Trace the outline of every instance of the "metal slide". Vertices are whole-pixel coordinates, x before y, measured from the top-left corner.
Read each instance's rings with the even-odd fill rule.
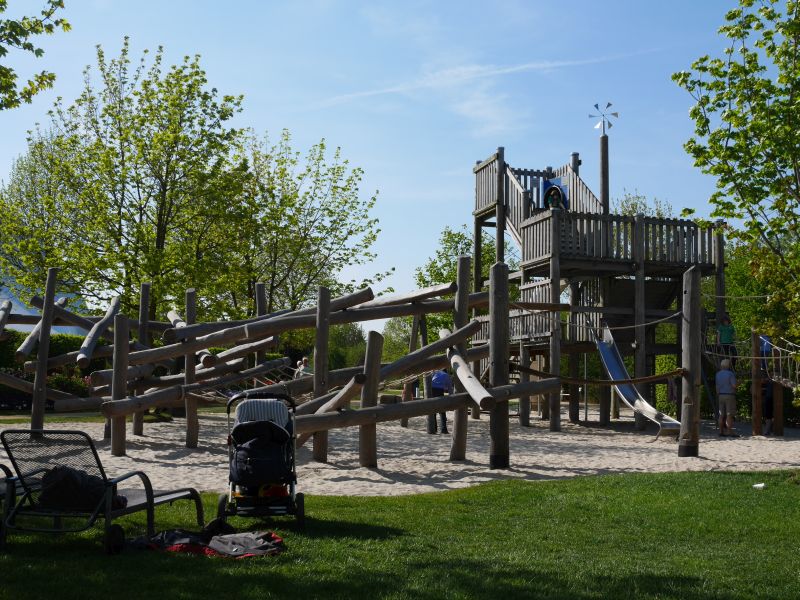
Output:
[[[613,386],[616,392],[623,402],[633,410],[659,425],[660,429],[659,433],[679,434],[680,422],[659,411],[644,399],[633,384],[617,384]],[[595,335],[595,341],[603,364],[610,380],[622,380],[631,379],[624,364],[623,360],[617,348],[610,330],[604,325],[602,332],[602,340]]]

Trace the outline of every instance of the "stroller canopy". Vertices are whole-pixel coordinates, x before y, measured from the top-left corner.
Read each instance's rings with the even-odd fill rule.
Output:
[[[243,401],[237,406],[235,416],[235,425],[256,421],[269,421],[285,428],[289,422],[289,412],[285,403],[279,400],[272,398],[251,398]]]

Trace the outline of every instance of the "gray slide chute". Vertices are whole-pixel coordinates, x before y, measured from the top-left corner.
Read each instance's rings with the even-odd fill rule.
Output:
[[[659,411],[644,399],[633,384],[614,384],[614,389],[625,404],[633,410],[659,425],[660,429],[659,433],[679,434],[680,422]],[[602,332],[602,339],[595,335],[595,342],[605,369],[610,380],[622,380],[631,379],[608,326],[604,326]]]

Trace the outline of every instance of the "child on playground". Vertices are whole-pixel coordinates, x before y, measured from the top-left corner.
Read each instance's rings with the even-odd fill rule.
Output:
[[[735,374],[731,370],[731,361],[728,359],[723,359],[715,378],[719,407],[719,436],[738,437],[733,428],[734,417],[736,413],[736,387],[737,383]]]

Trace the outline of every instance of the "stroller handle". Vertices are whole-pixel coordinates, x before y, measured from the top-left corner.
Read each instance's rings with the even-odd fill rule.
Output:
[[[232,407],[235,403],[241,400],[246,399],[251,396],[258,396],[260,395],[269,398],[281,400],[287,403],[293,411],[296,409],[296,403],[294,399],[287,394],[279,393],[271,393],[265,394],[263,390],[255,389],[240,392],[229,399],[226,405],[226,412],[229,416]]]

